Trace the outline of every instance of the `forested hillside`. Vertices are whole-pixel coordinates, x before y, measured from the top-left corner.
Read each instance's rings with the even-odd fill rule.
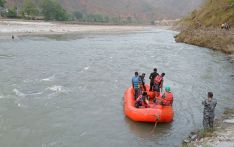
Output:
[[[199,6],[203,0],[58,0],[62,7],[70,13],[80,15],[98,15],[104,17],[107,19],[125,19],[129,21],[134,21],[138,22],[145,21],[150,21],[162,19],[172,19],[179,18],[186,15],[186,14]],[[7,0],[6,7],[12,7],[16,6],[21,7],[25,0]],[[30,0],[38,7],[42,1]]]

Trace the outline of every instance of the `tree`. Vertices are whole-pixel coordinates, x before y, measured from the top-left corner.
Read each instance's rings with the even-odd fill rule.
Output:
[[[105,16],[104,18],[104,22],[108,23],[110,20],[108,16]]]
[[[132,23],[132,17],[128,16],[130,17],[127,17],[127,23]]]
[[[86,21],[89,22],[104,22],[104,17],[102,15],[98,14],[91,14],[87,15]]]
[[[8,9],[7,16],[7,17],[12,18],[16,18],[17,16],[17,7],[15,6],[14,8]]]
[[[24,0],[23,7],[23,12],[24,16],[26,16],[28,18],[33,18],[39,14],[39,11],[37,7],[29,0]]]
[[[79,11],[75,11],[73,14],[76,19],[78,20],[82,20],[83,18],[83,13]]]
[[[44,0],[42,3],[41,9],[42,7],[42,13],[45,19],[48,20],[54,20],[63,21],[68,20],[69,16],[67,13],[57,1],[51,0]]]
[[[0,0],[0,6],[3,7],[4,7],[4,5],[6,1],[4,0]]]

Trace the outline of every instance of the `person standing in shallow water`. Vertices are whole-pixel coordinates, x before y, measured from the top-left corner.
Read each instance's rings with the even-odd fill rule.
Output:
[[[205,130],[209,129],[213,130],[213,126],[214,122],[215,113],[214,113],[216,105],[217,105],[217,101],[213,99],[213,94],[212,92],[208,92],[208,98],[206,100],[202,101],[203,106],[204,104],[203,119],[203,126]]]

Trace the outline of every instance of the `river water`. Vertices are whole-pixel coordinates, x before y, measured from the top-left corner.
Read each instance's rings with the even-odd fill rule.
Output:
[[[234,107],[234,81],[233,77],[234,71],[234,65],[230,63],[224,54],[207,49],[175,42],[173,37],[177,32],[160,29],[153,28],[129,33],[94,34],[47,37],[24,37],[14,40],[0,40],[0,146],[6,147],[107,147],[132,146],[136,147],[149,146],[178,146],[181,141],[191,130],[202,127],[202,107],[201,102],[206,96],[208,91],[213,91],[218,103],[215,116],[221,115],[225,107]],[[158,125],[154,133],[150,132],[155,124],[139,123],[133,122],[124,116],[123,109],[123,96],[125,89],[131,85],[131,78],[135,71],[145,72],[147,81],[150,73],[155,66],[161,72],[166,72],[165,85],[170,85],[175,97],[174,104],[175,117],[172,123]]]

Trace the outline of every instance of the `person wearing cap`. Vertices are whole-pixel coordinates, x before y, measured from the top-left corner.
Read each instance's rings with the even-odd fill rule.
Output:
[[[152,88],[154,84],[154,80],[157,75],[158,75],[157,70],[157,68],[154,68],[152,73],[151,73],[149,77],[150,81],[150,91],[152,91]]]
[[[170,86],[166,86],[165,89],[165,91],[163,95],[162,96],[162,105],[167,106],[172,106],[173,102],[173,95],[171,91]]]

